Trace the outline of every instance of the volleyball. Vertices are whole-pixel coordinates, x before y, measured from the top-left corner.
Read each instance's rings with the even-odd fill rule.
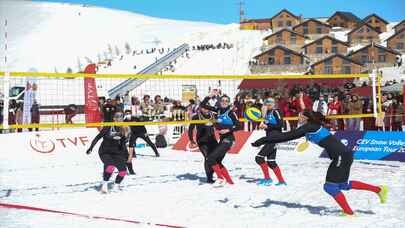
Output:
[[[249,109],[248,107],[244,113],[244,116],[248,121],[253,122],[260,122],[261,120],[262,114],[260,110],[254,107],[250,107]]]

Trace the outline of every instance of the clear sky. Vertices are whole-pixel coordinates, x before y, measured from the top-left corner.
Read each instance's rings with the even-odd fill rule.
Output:
[[[180,20],[203,21],[225,24],[231,23],[239,21],[239,0],[42,0],[40,1],[61,2],[87,4],[130,11],[150,16]],[[375,13],[387,20],[391,22],[400,21],[405,19],[405,0],[244,0],[245,4],[246,18],[267,18],[272,16],[280,10],[285,8],[297,15],[302,14],[305,18],[312,17],[327,17],[333,14],[334,11],[349,11],[362,18],[371,13]]]

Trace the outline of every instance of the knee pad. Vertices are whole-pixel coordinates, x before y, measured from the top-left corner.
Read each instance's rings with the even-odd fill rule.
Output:
[[[269,167],[272,169],[277,168],[275,167],[279,167],[278,166],[275,160],[268,160],[267,162]]]
[[[265,162],[264,156],[256,155],[255,160],[258,165],[259,165]]]
[[[333,197],[337,197],[335,196],[338,195],[341,191],[339,190],[341,190],[339,186],[339,184],[325,183],[324,186],[324,191],[326,192]]]
[[[348,190],[352,189],[352,182],[351,181],[349,182],[339,184],[340,189],[343,190]]]
[[[118,174],[118,176],[122,177],[126,176],[127,172],[125,169],[124,171],[120,171]]]
[[[115,168],[113,165],[108,165],[105,170],[105,172],[109,173],[113,173]]]

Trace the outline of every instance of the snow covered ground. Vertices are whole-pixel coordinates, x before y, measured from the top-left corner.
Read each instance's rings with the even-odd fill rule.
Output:
[[[4,155],[0,161],[0,202],[18,204],[90,215],[140,221],[138,225],[126,222],[21,210],[0,208],[0,226],[9,228],[32,227],[112,227],[154,227],[147,224],[164,224],[191,227],[354,227],[405,227],[405,165],[397,162],[380,162],[354,161],[351,178],[377,184],[387,184],[391,190],[387,204],[381,205],[376,195],[368,192],[356,191],[345,192],[351,205],[359,216],[355,218],[343,218],[338,216],[338,207],[322,189],[326,170],[330,160],[318,158],[319,154],[308,152],[304,153],[288,152],[278,154],[278,162],[288,183],[286,187],[261,187],[256,185],[257,178],[261,177],[261,173],[253,158],[257,150],[246,145],[239,155],[228,155],[224,161],[236,183],[233,187],[215,188],[204,183],[204,177],[201,154],[188,152],[176,152],[169,149],[163,150],[161,158],[152,157],[153,152],[148,149],[138,152],[143,154],[134,161],[136,175],[127,177],[123,183],[124,188],[122,192],[103,195],[98,192],[101,166],[97,153],[88,156],[83,153],[66,153],[63,159],[54,159],[48,164],[41,163],[41,154],[36,158],[21,156],[19,162]],[[24,153],[24,151],[15,151],[15,153]]]

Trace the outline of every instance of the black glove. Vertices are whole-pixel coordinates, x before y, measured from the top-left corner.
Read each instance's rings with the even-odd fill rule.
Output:
[[[87,153],[88,155],[92,152],[92,148],[90,148],[86,151],[86,155]]]

